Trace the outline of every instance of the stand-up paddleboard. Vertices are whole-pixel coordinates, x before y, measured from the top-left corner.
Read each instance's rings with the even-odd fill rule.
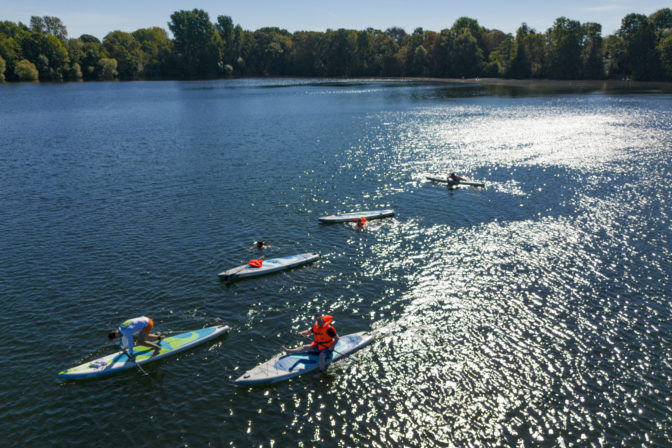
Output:
[[[355,212],[337,215],[326,216],[318,218],[321,223],[337,223],[358,221],[362,217],[366,218],[367,220],[378,219],[394,216],[394,209],[384,209],[382,210],[376,210]]]
[[[460,181],[456,182],[445,178],[440,178],[427,176],[426,179],[431,181],[438,182],[447,183],[452,186],[464,186],[485,187],[485,183],[474,182],[468,181]]]
[[[135,363],[125,353],[118,352],[72,368],[59,372],[58,376],[65,379],[82,379],[102,376],[122,371],[146,364],[183,351],[211,340],[229,331],[230,326],[215,326],[183,333],[162,339],[160,343],[161,351],[153,357],[154,349],[143,346],[134,346]]]
[[[234,383],[239,386],[262,385],[278,382],[315,370],[319,368],[317,354],[299,353],[281,355],[280,354],[250,370],[235,380]],[[373,336],[361,332],[347,335],[340,337],[331,356],[327,360],[327,364],[335,362],[357,351],[373,342]]]
[[[253,267],[248,264],[224,271],[218,274],[219,278],[223,280],[231,280],[233,279],[257,276],[288,269],[312,262],[318,259],[320,255],[313,253],[305,253],[296,255],[264,260],[261,267]]]

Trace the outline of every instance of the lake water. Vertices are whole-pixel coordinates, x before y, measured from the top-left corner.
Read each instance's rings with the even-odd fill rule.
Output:
[[[672,440],[672,228],[672,95],[653,92],[541,92],[515,88],[375,81],[355,82],[269,79],[202,82],[105,83],[0,86],[0,323],[2,327],[0,425],[3,446],[506,446],[661,446]],[[158,332],[178,332],[219,324],[231,325],[230,335],[145,368],[85,382],[61,381],[57,372],[112,352],[105,335],[123,320],[140,315],[153,317]],[[333,315],[340,334],[369,330],[377,341],[317,379],[309,375],[267,387],[236,388],[233,379],[277,353],[280,346],[304,343],[295,335],[323,312]],[[283,273],[231,283],[219,282],[217,273],[263,255],[267,258],[318,251],[319,262]],[[397,216],[358,228],[352,224],[320,225],[318,216],[376,208],[394,208]],[[424,178],[453,171],[486,182],[486,188],[449,189]],[[258,238],[273,246],[262,252],[248,250]]]

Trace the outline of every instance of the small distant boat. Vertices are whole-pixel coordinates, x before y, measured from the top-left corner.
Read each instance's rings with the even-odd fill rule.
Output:
[[[318,218],[321,223],[331,223],[354,222],[358,221],[362,216],[368,220],[385,218],[394,216],[394,209],[384,209],[382,210],[361,211],[335,215],[325,216]]]
[[[223,280],[232,280],[237,278],[241,278],[258,276],[289,269],[308,263],[312,262],[318,259],[319,255],[315,253],[306,253],[289,256],[265,260],[263,260],[260,267],[253,267],[248,264],[239,266],[222,272],[218,274],[219,278]]]
[[[468,186],[481,187],[485,187],[485,183],[474,182],[468,181],[460,181],[456,182],[446,178],[442,178],[427,176],[426,179],[436,182],[446,183],[452,186],[463,186],[461,185]]]

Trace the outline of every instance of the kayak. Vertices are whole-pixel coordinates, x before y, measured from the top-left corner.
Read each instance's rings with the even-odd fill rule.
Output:
[[[452,186],[463,186],[461,185],[468,186],[481,187],[485,187],[485,183],[474,182],[468,181],[457,181],[459,182],[452,181],[446,178],[442,178],[432,177],[428,176],[427,179],[431,181],[438,182],[447,183]]]
[[[318,218],[320,222],[327,223],[337,223],[358,221],[359,218],[364,217],[368,220],[384,218],[394,216],[394,209],[384,209],[382,210],[377,210],[354,212],[344,214],[325,216]]]
[[[286,380],[318,369],[318,354],[295,353],[293,354],[280,354],[248,371],[234,381],[234,385],[241,386],[266,385]],[[333,352],[327,359],[327,364],[331,364],[357,351],[373,342],[374,337],[363,332],[340,336]]]
[[[318,259],[320,255],[313,253],[306,253],[289,256],[265,260],[262,261],[261,267],[254,267],[247,264],[218,273],[219,278],[223,280],[232,280],[238,278],[250,277],[263,275],[279,271],[293,268],[304,264],[312,262]]]
[[[114,353],[60,372],[58,376],[64,379],[71,379],[75,380],[98,377],[134,368],[173,355],[206,342],[230,331],[230,326],[215,326],[183,333],[162,339],[159,343],[161,350],[157,355],[153,355],[154,349],[142,346],[134,346],[135,363],[125,353],[121,352]]]

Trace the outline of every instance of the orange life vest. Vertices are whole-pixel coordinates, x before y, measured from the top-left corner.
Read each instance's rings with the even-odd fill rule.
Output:
[[[333,320],[333,316],[325,315],[321,316],[323,321],[323,326],[321,327],[318,326],[317,321],[314,325],[312,329],[314,341],[310,346],[317,347],[321,350],[331,347],[335,341],[333,337],[328,334],[328,329],[332,328],[335,333],[336,329],[330,325]]]
[[[248,265],[255,268],[259,268],[262,267],[263,260],[261,259],[253,259],[249,261]]]
[[[367,224],[367,219],[364,217],[360,217],[358,222],[357,223],[358,226],[363,226]]]

